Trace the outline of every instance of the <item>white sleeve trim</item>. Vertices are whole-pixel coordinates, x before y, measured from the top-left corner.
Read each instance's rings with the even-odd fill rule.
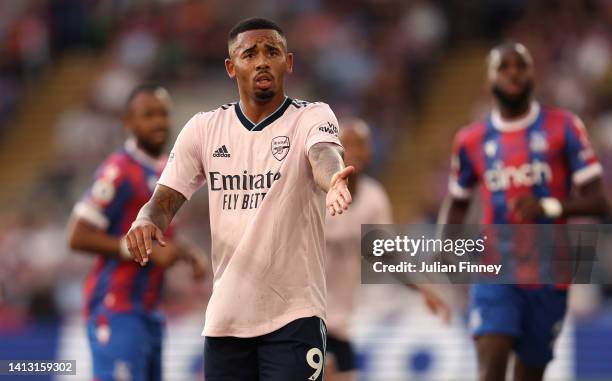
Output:
[[[84,201],[76,203],[72,214],[78,217],[101,229],[107,229],[109,225],[109,220],[99,209]]]
[[[472,189],[466,188],[462,186],[458,183],[456,179],[452,178],[451,178],[449,182],[449,192],[452,197],[456,199],[464,200],[470,198],[472,194]]]
[[[572,176],[573,183],[576,185],[582,185],[596,178],[601,176],[603,172],[603,168],[599,162],[595,162],[574,172]]]

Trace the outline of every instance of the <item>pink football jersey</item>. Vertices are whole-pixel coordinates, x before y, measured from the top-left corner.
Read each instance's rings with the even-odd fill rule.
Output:
[[[254,337],[269,333],[299,318],[313,316],[325,319],[326,288],[325,283],[324,233],[325,193],[316,185],[308,158],[308,151],[315,143],[326,142],[340,145],[337,120],[329,106],[323,103],[310,103],[286,98],[278,110],[257,124],[250,121],[242,111],[238,103],[227,104],[213,111],[195,115],[181,131],[158,183],[181,192],[187,199],[206,182],[208,189],[212,238],[212,256],[214,279],[213,293],[208,305],[203,336],[218,336]]]
[[[328,302],[327,317],[327,324],[329,332],[338,338],[349,339],[349,331],[350,321],[355,305],[356,292],[360,283],[361,266],[361,224],[392,224],[391,206],[385,191],[379,182],[367,176],[361,176],[358,181],[356,191],[350,208],[341,215],[327,218],[326,233],[327,279]]]

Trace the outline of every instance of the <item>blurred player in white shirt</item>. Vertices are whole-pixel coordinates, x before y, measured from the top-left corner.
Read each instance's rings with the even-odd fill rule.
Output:
[[[356,295],[361,281],[361,224],[393,224],[391,206],[385,190],[379,182],[364,173],[371,159],[370,129],[362,119],[347,119],[340,122],[340,138],[345,151],[345,163],[354,167],[355,171],[348,181],[348,187],[353,199],[351,207],[340,216],[326,219],[327,288],[328,292],[327,315],[328,334],[327,340],[326,381],[350,381],[356,379],[355,354],[351,343],[350,322],[355,309]],[[431,309],[435,312],[439,312],[447,320],[449,312],[448,307],[433,289],[421,285],[417,285]]]

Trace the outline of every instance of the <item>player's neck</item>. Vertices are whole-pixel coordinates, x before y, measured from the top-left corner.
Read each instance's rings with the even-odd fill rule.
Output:
[[[272,98],[268,101],[264,102],[258,101],[249,97],[243,96],[240,97],[240,107],[242,111],[250,121],[256,124],[272,114],[280,107],[285,100],[286,96],[283,92],[279,92]]]
[[[153,151],[140,141],[133,137],[129,137],[126,141],[124,146],[127,151],[145,160],[155,160],[159,159],[162,153],[162,150]]]
[[[502,104],[498,103],[498,107],[500,114],[502,118],[508,120],[517,119],[525,116],[530,112],[531,99],[523,104],[518,105],[515,107],[509,107]]]
[[[137,144],[138,149],[148,156],[152,159],[159,159],[162,153],[162,150],[158,150],[154,151],[145,147],[145,146],[140,143]]]

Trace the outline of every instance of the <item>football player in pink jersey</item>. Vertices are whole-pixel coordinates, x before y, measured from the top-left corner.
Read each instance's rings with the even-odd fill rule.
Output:
[[[495,99],[495,107],[487,118],[460,130],[455,139],[448,199],[441,214],[443,223],[459,224],[464,222],[473,188],[478,188],[483,204],[481,224],[537,224],[566,223],[567,218],[574,216],[603,215],[608,211],[602,181],[602,168],[590,145],[584,125],[577,116],[568,111],[540,106],[532,96],[535,80],[532,56],[522,44],[507,43],[493,49],[489,55],[488,72],[490,87]],[[534,381],[542,380],[547,365],[553,357],[553,346],[565,314],[567,299],[567,285],[474,284],[471,289],[470,323],[476,342],[479,365],[479,380],[484,381],[504,380],[509,356],[513,351],[516,355],[514,380]],[[500,238],[490,243],[506,259],[519,251],[517,247],[500,243]],[[517,281],[521,274],[517,271]]]
[[[189,120],[179,135],[152,197],[140,211],[126,238],[134,259],[144,265],[155,248],[153,241],[165,246],[164,232],[180,207],[204,184],[208,186],[214,282],[213,293],[208,304],[203,334],[205,338],[204,359],[206,381],[250,380],[283,381],[322,380],[326,337],[325,316],[326,290],[325,286],[324,221],[326,211],[333,216],[347,210],[352,200],[348,187],[348,178],[354,168],[344,166],[337,119],[327,104],[319,102],[310,103],[289,98],[284,92],[284,78],[293,70],[293,55],[288,52],[286,37],[278,25],[266,19],[248,19],[237,24],[229,33],[228,44],[229,57],[224,61],[228,76],[237,82],[239,100],[208,112],[198,113]]]
[[[197,278],[203,277],[205,269],[204,262],[193,251],[169,241],[165,247],[155,247],[151,254],[152,264],[142,267],[133,262],[122,237],[128,230],[139,209],[149,198],[167,158],[162,152],[168,138],[169,122],[169,99],[167,91],[160,86],[146,84],[134,89],[128,99],[124,122],[131,135],[122,149],[110,155],[98,169],[93,185],[83,198],[75,206],[68,234],[69,245],[73,249],[96,255],[97,261],[85,284],[85,308],[88,336],[93,358],[93,379],[102,381],[115,379],[119,371],[131,380],[161,380],[161,344],[163,329],[163,318],[157,308],[165,269],[177,261],[184,260],[191,264]]]
[[[393,224],[391,206],[385,190],[379,182],[365,174],[371,156],[370,137],[370,130],[367,124],[361,119],[352,118],[340,121],[341,130],[340,137],[345,150],[345,162],[355,168],[355,172],[349,179],[349,187],[353,200],[352,207],[341,216],[328,218],[326,228],[327,284],[328,295],[327,314],[328,335],[327,342],[326,378],[330,381],[350,381],[357,379],[355,356],[350,333],[350,320],[353,315],[356,294],[360,284],[361,272],[361,224]],[[449,307],[432,287],[424,285],[409,285],[421,291],[431,311],[441,315],[447,321],[450,315]]]

